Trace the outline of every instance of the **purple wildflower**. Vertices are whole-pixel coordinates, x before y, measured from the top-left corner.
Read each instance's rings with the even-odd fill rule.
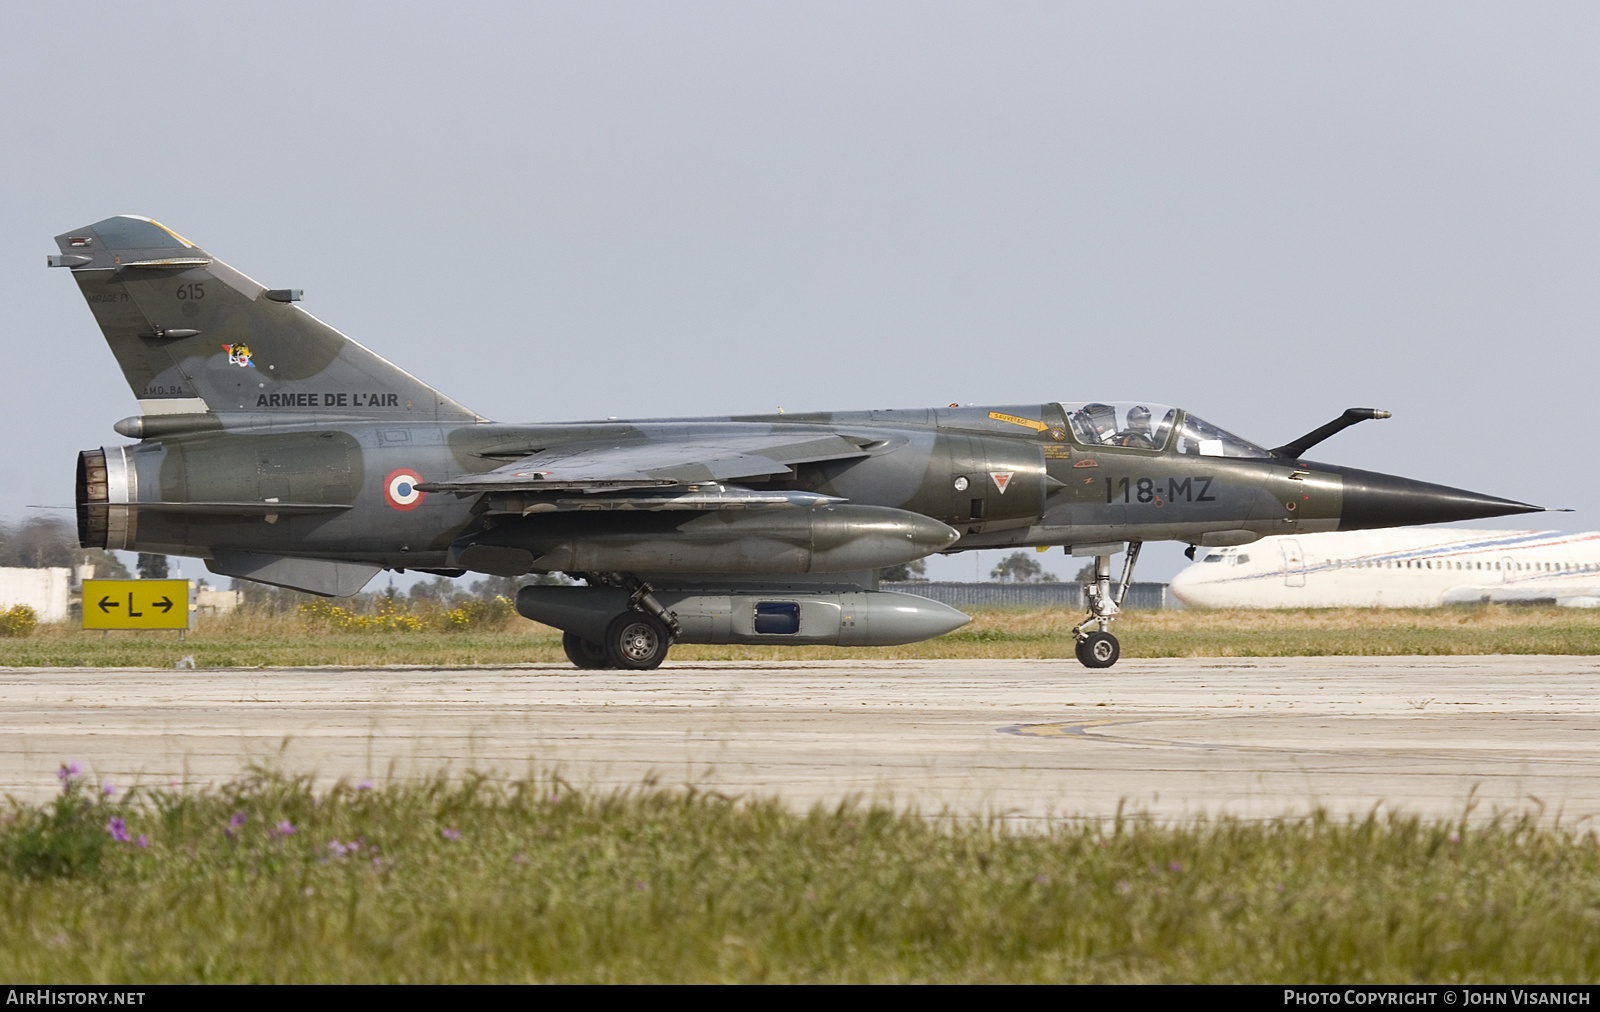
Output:
[[[108,824],[108,832],[114,841],[126,843],[131,840],[126,828],[125,821],[119,817],[112,817]]]
[[[368,780],[363,780],[354,787],[358,791],[366,791],[374,789],[374,785],[372,781]]]
[[[285,836],[292,835],[297,832],[297,828],[288,820],[281,820],[274,829],[270,831],[271,835],[276,835]]]
[[[462,834],[457,830],[450,828],[446,828],[441,831],[441,835],[446,839],[451,840],[459,840]]]
[[[140,834],[136,841],[136,845],[141,848],[148,848],[148,841],[145,834]]]
[[[1047,885],[1052,881],[1049,875],[1043,873],[1036,875],[1034,881],[1038,884]]]
[[[522,853],[515,854],[512,859],[513,863],[520,864],[527,864],[527,859],[526,855]]]
[[[1116,886],[1117,891],[1123,894],[1128,894],[1132,889],[1131,883],[1126,880],[1120,880]]]
[[[1457,832],[1452,832],[1449,838],[1450,842],[1455,843],[1459,843],[1461,840],[1460,834]]]
[[[81,767],[78,762],[74,761],[61,765],[56,774],[64,792],[70,789],[74,779],[81,773]]]
[[[350,851],[356,849],[354,844],[345,844],[335,839],[329,842],[328,847],[335,857],[343,857]]]
[[[1179,862],[1174,861],[1170,863],[1168,867],[1170,872],[1179,873],[1183,871],[1183,865]]]
[[[246,812],[239,810],[229,819],[229,827],[232,829],[238,829],[244,826],[247,820]]]
[[[102,785],[102,791],[105,796],[110,796],[116,793],[116,787],[112,784],[108,782]]]

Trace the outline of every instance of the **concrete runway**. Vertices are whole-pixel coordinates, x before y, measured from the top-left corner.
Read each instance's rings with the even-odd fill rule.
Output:
[[[1499,812],[1530,812],[1600,829],[1600,657],[1453,657],[1447,658],[1135,659],[1098,673],[1061,661],[834,662],[671,664],[647,674],[579,672],[564,666],[176,671],[143,669],[0,669],[0,792],[37,801],[54,793],[58,765],[72,759],[114,784],[206,784],[236,776],[251,759],[320,779],[374,780],[472,768],[512,775],[554,768],[573,783],[591,787],[633,787],[647,779],[743,794],[780,795],[797,808],[856,795],[934,811],[987,812],[1021,819],[1143,811],[1167,820],[1211,813],[1263,818],[1322,806],[1341,814],[1383,808],[1455,818],[1475,799],[1474,819]]]

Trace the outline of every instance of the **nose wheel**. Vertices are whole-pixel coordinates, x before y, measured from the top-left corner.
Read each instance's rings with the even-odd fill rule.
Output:
[[[1122,578],[1113,596],[1111,577],[1111,556],[1095,555],[1095,581],[1084,588],[1090,607],[1090,615],[1071,631],[1076,638],[1075,653],[1080,663],[1089,668],[1109,668],[1120,658],[1120,643],[1109,630],[1112,619],[1119,614],[1131,584],[1135,565],[1142,546],[1141,542],[1129,542]]]
[[[1076,657],[1087,668],[1105,668],[1113,666],[1120,657],[1120,645],[1115,636],[1108,632],[1094,631],[1078,640],[1076,647]]]

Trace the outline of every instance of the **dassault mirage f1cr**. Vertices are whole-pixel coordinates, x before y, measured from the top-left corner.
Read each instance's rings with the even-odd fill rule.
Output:
[[[515,601],[521,614],[564,630],[568,656],[580,667],[654,668],[675,642],[889,645],[935,637],[968,621],[960,612],[919,597],[878,591],[873,572],[942,551],[1060,545],[1095,562],[1090,614],[1077,628],[1079,660],[1092,668],[1115,664],[1120,648],[1109,630],[1146,540],[1235,547],[1268,535],[1428,524],[1536,511],[1539,506],[1303,459],[1306,450],[1345,426],[1387,413],[1359,408],[1289,444],[1266,450],[1179,409],[1152,404],[1081,402],[682,419],[508,425],[492,422],[446,397],[302,310],[296,289],[267,289],[153,220],[121,215],[61,235],[49,265],[69,268],[143,410],[114,427],[134,442],[80,453],[75,496],[83,546],[202,557],[212,572],[325,595],[352,595],[383,568],[453,575],[566,572],[585,586],[525,586]],[[1112,584],[1110,557],[1128,546],[1121,584]]]

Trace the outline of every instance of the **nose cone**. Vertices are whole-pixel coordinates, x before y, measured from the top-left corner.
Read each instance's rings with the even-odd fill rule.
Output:
[[[1226,573],[1225,567],[1215,564],[1206,564],[1197,560],[1174,576],[1169,584],[1169,591],[1187,607],[1200,608],[1225,607],[1236,602],[1230,600],[1219,578]]]
[[[898,645],[930,639],[958,629],[972,621],[969,616],[948,605],[914,595],[891,592],[877,592],[864,596],[870,603],[858,610],[867,612],[867,634],[863,636],[853,629],[841,630],[840,645]]]
[[[1330,467],[1343,478],[1342,508],[1338,530],[1345,531],[1467,521],[1492,517],[1544,511],[1543,507],[1459,489],[1350,468]]]
[[[1189,602],[1183,595],[1196,586],[1204,582],[1199,571],[1199,563],[1193,563],[1187,566],[1172,578],[1169,584],[1169,590],[1178,595],[1185,603]]]
[[[819,507],[810,512],[812,551],[810,572],[848,572],[863,569],[874,569],[911,562],[947,548],[961,537],[958,531],[934,519],[907,511],[883,507],[844,504]]]

